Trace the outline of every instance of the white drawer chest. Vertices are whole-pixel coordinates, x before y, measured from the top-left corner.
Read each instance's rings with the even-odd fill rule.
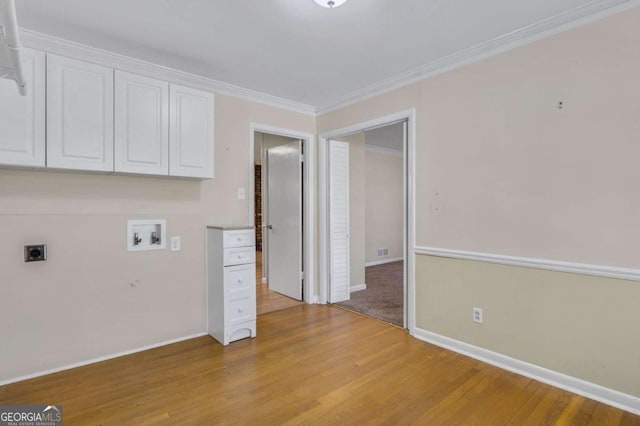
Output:
[[[256,336],[256,277],[255,254],[255,232],[252,227],[214,226],[208,226],[206,239],[207,245],[207,284],[208,330],[210,335],[224,345],[244,338]]]

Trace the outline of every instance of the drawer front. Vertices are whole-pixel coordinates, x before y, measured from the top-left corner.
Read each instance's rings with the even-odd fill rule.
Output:
[[[223,248],[236,247],[255,246],[255,231],[251,229],[247,230],[225,231],[223,235]]]
[[[248,292],[252,287],[256,285],[255,268],[253,264],[249,264],[245,265],[224,267],[224,280],[225,292],[230,295],[239,292],[249,294]]]
[[[225,310],[228,314],[226,321],[228,325],[232,325],[255,319],[255,304],[252,297],[248,297],[246,298],[229,301],[227,303],[227,309]]]
[[[252,263],[255,263],[255,247],[244,247],[240,248],[224,248],[224,266],[236,265]]]

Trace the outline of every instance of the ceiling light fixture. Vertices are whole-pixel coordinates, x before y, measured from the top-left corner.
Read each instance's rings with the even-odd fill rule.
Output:
[[[323,7],[328,8],[334,8],[339,6],[343,4],[347,0],[314,0],[317,4]]]

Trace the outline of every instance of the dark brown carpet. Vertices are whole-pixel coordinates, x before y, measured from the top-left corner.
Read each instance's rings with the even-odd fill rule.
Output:
[[[380,265],[367,267],[365,270],[366,290],[351,293],[351,300],[343,302],[337,303],[337,305],[393,324],[402,327],[404,315],[403,312],[403,261],[399,261]]]

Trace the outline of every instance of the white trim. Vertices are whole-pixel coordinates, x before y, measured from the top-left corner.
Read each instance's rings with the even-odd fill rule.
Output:
[[[303,250],[305,278],[303,296],[306,303],[310,304],[317,303],[317,296],[314,291],[315,287],[315,240],[314,235],[315,224],[314,220],[315,198],[315,138],[314,134],[252,122],[249,125],[249,153],[248,157],[249,163],[249,200],[249,226],[255,226],[254,212],[255,208],[255,186],[254,181],[255,168],[254,150],[255,142],[255,132],[265,133],[303,140],[304,150],[304,192],[303,221],[304,225],[303,236],[304,246]],[[265,283],[266,277],[261,280]]]
[[[293,101],[201,76],[104,50],[27,29],[21,27],[20,32],[23,43],[28,47],[110,67],[174,83],[238,98],[311,116],[316,116],[314,106]]]
[[[588,275],[611,278],[640,281],[640,269],[635,269],[601,265],[577,263],[544,259],[521,257],[475,252],[429,247],[416,246],[414,249],[415,254],[443,257],[476,261],[531,268]]]
[[[141,347],[91,359],[83,361],[33,373],[0,381],[0,386],[22,381],[59,372],[104,361],[160,347],[188,340],[208,335],[207,331],[169,340]]]
[[[329,279],[329,241],[328,234],[329,218],[328,209],[329,189],[328,178],[329,180],[328,161],[328,140],[324,138],[320,134],[318,148],[318,231],[318,237],[319,251],[318,256],[319,298],[318,303],[325,304],[328,302],[328,288],[330,284]]]
[[[596,0],[518,29],[511,32],[439,59],[350,93],[338,102],[317,106],[317,115],[323,115],[359,102],[409,85],[417,82],[524,45],[607,17],[635,7],[640,6],[640,0]]]
[[[350,291],[351,293],[360,291],[368,289],[366,284],[360,284],[358,285],[354,285],[350,286]]]
[[[375,266],[394,262],[401,261],[404,259],[400,257],[398,258],[391,258],[374,261],[369,262],[365,263],[365,267]]]
[[[328,214],[327,203],[328,199],[327,148],[329,139],[350,134],[391,123],[407,120],[404,156],[406,169],[404,175],[405,185],[405,200],[406,232],[403,231],[406,279],[406,309],[405,326],[411,336],[415,327],[415,257],[412,249],[415,244],[415,147],[416,132],[415,128],[416,114],[415,109],[410,109],[332,131],[319,134],[318,153],[318,221],[319,254],[318,252],[320,303],[327,303],[327,289],[329,284],[328,255],[328,240],[327,236],[328,224]]]
[[[271,106],[312,116],[323,115],[356,103],[400,88],[486,58],[559,33],[574,28],[605,18],[611,15],[639,6],[640,0],[596,0],[515,30],[511,32],[431,62],[353,92],[337,102],[316,106],[290,100],[152,63],[67,40],[24,28],[20,28],[20,36],[24,44],[35,49],[72,57],[151,77]]]
[[[596,384],[551,370],[489,350],[425,330],[416,327],[414,336],[418,339],[470,357],[506,370],[597,401],[635,414],[640,415],[640,398]]]
[[[399,150],[387,148],[371,145],[365,144],[365,151],[386,155],[398,157],[403,157],[403,150]]]

